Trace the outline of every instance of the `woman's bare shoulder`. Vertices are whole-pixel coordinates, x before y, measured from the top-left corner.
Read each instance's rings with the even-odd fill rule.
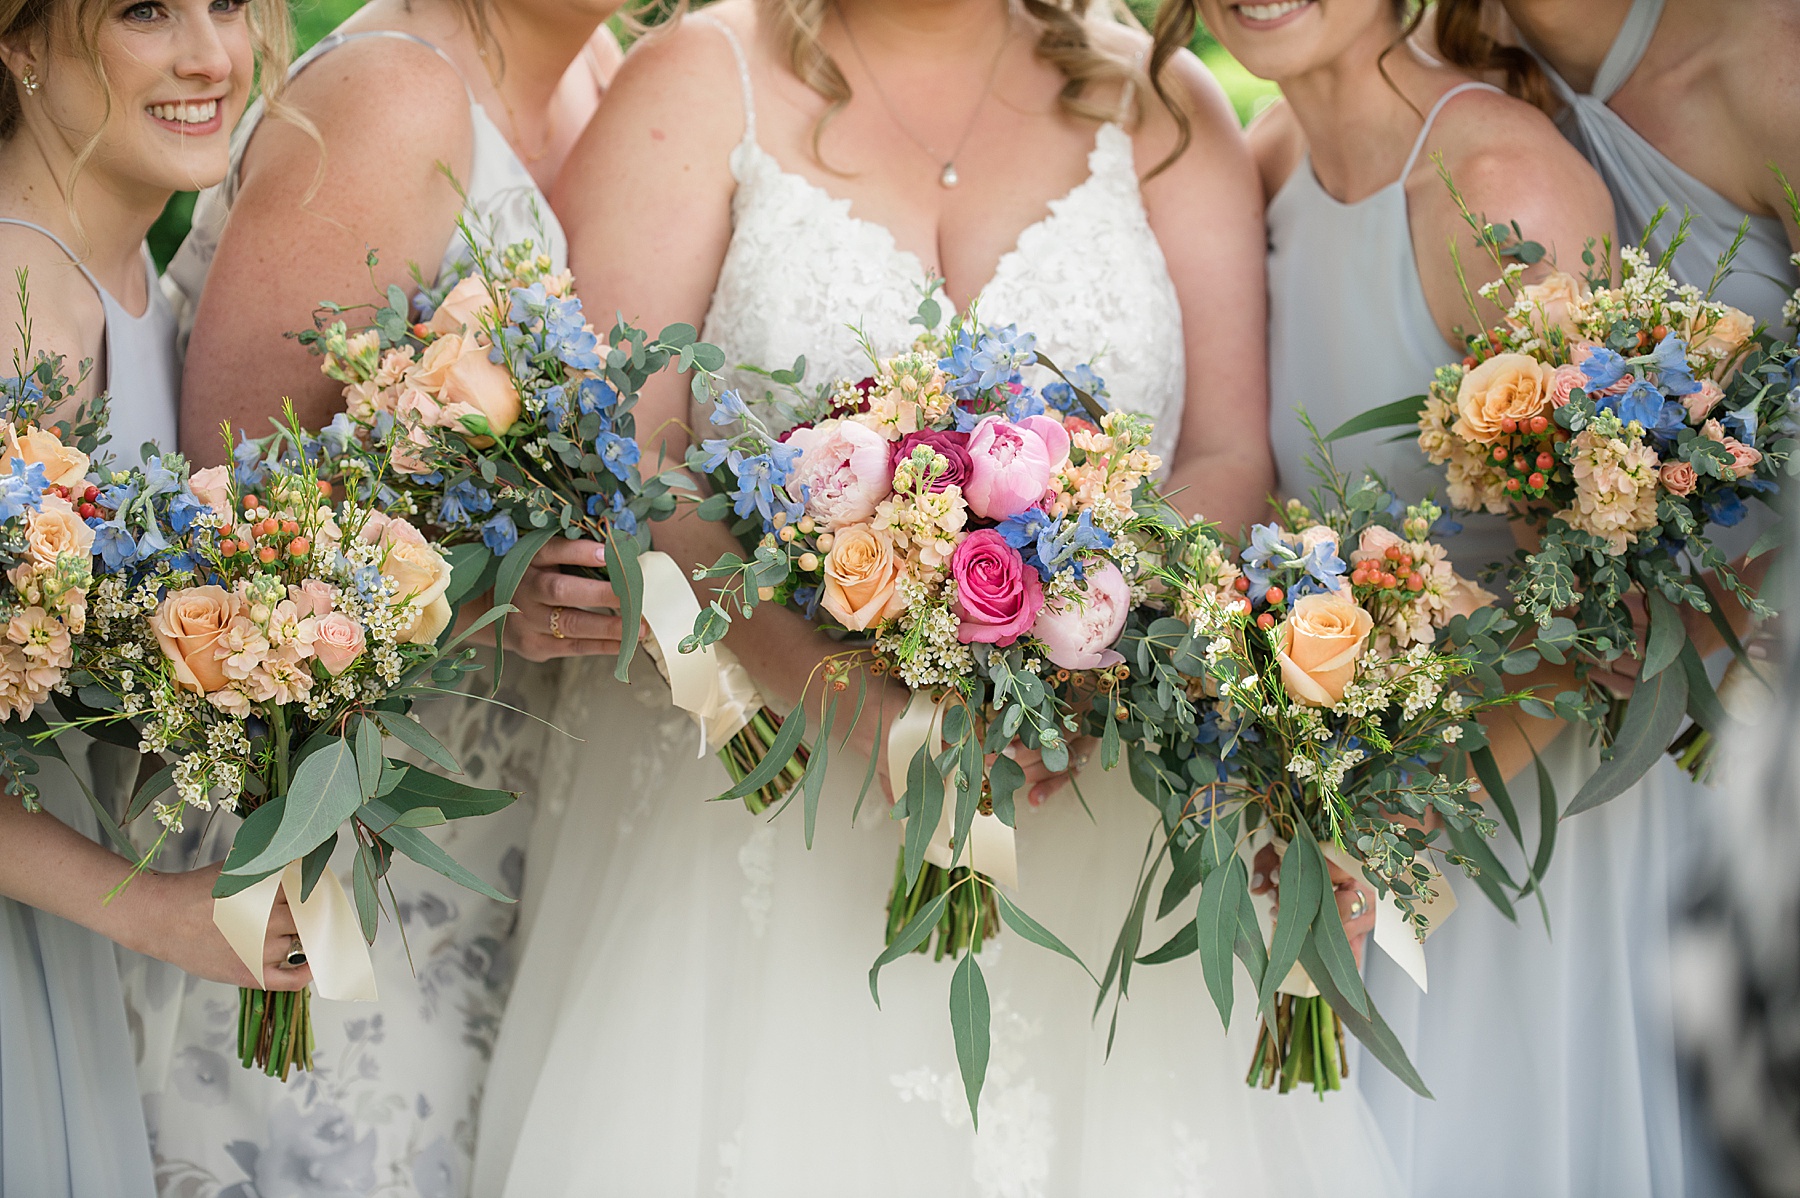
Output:
[[[24,327],[29,316],[31,349],[64,356],[71,380],[83,359],[99,359],[104,342],[104,309],[93,285],[55,243],[38,231],[0,223],[0,259],[13,267],[0,278],[0,377],[15,374],[15,357],[25,345]],[[21,296],[21,275],[25,292]]]

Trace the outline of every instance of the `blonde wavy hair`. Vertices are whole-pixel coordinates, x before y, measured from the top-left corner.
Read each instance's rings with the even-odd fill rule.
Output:
[[[113,94],[99,50],[100,31],[108,13],[117,7],[116,0],[0,0],[0,37],[10,41],[38,38],[60,49],[68,46],[85,65],[105,96],[107,118],[111,116]],[[292,51],[292,32],[286,0],[249,0],[246,9],[259,82],[268,110],[282,112],[281,96]],[[22,83],[9,70],[0,67],[0,142],[12,139],[23,117]],[[98,146],[102,132],[97,130],[75,156],[64,191],[72,197],[74,182]]]
[[[1142,119],[1141,88],[1135,85],[1148,82],[1136,64],[1096,45],[1091,35],[1092,22],[1106,18],[1137,27],[1135,18],[1121,0],[1017,0],[1023,11],[1043,28],[1034,51],[1040,59],[1056,68],[1066,80],[1059,94],[1060,109],[1074,116],[1097,121],[1112,120],[1117,114],[1116,102],[1096,101],[1093,94],[1132,84],[1131,121]],[[794,75],[827,101],[827,107],[812,127],[811,148],[814,159],[824,166],[820,145],[825,129],[850,101],[853,93],[840,67],[822,45],[820,34],[835,0],[755,0],[759,16]],[[1171,106],[1179,123],[1184,116]]]

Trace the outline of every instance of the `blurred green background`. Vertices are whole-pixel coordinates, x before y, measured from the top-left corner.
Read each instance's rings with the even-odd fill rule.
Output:
[[[1241,121],[1247,121],[1274,97],[1274,86],[1249,74],[1203,30],[1199,31],[1191,45],[1231,96]],[[297,52],[303,52],[354,12],[365,0],[290,0],[297,33]],[[194,193],[177,193],[149,235],[150,246],[159,266],[165,265],[187,232],[194,200]],[[1129,0],[1129,5],[1146,27],[1151,24],[1158,0]]]

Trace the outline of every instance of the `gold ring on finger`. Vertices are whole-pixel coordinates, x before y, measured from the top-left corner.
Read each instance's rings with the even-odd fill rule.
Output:
[[[566,635],[562,628],[562,616],[564,609],[560,606],[552,606],[549,610],[549,629],[552,637],[559,640],[567,639]]]

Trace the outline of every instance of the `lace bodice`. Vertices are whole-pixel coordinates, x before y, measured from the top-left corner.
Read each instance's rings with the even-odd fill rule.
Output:
[[[916,255],[899,247],[887,228],[852,215],[850,204],[782,166],[756,140],[754,100],[746,61],[736,37],[722,22],[706,20],[728,38],[739,63],[747,126],[729,161],[734,179],[733,231],[701,335],[724,351],[728,364],[778,369],[805,355],[809,385],[869,373],[855,328],[860,327],[878,354],[897,354],[912,342],[916,329],[909,324],[928,285],[928,271]],[[1158,426],[1152,448],[1168,463],[1175,447],[1185,387],[1185,360],[1179,302],[1139,192],[1131,138],[1118,123],[1099,128],[1085,181],[1049,205],[1049,214],[1023,231],[975,302],[988,325],[1012,324],[1037,335],[1040,349],[1062,368],[1090,361],[1106,382],[1112,407],[1151,415]],[[762,394],[767,384],[740,370],[729,376],[749,396]]]

